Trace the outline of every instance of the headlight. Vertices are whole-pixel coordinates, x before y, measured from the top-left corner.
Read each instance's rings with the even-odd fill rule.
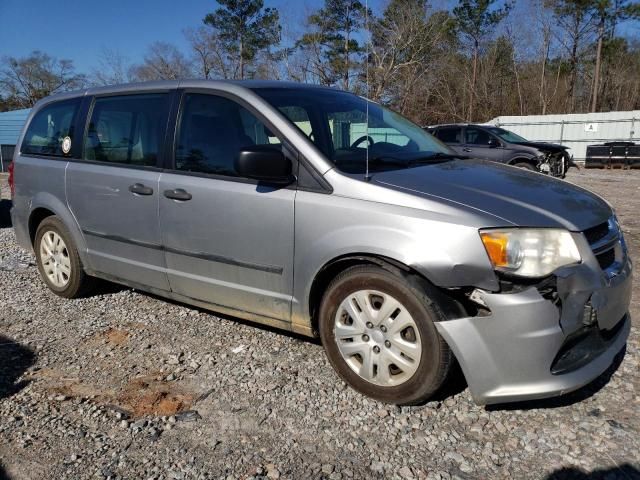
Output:
[[[501,229],[481,230],[480,235],[488,255],[495,269],[499,271],[525,277],[542,277],[548,275],[559,267],[582,262],[577,246],[568,230],[556,229],[515,229]]]

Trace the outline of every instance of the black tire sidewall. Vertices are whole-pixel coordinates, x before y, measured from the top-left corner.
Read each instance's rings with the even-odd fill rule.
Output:
[[[40,274],[49,289],[59,296],[67,298],[73,298],[78,296],[85,280],[85,276],[81,262],[76,248],[71,236],[62,222],[55,216],[51,216],[44,219],[39,225],[36,231],[34,242],[34,250],[36,257],[37,266]],[[49,231],[57,233],[63,240],[66,246],[71,266],[71,270],[68,283],[63,287],[58,287],[51,283],[44,271],[41,258],[40,249],[42,238]]]
[[[434,322],[439,319],[438,313],[430,306],[430,301],[426,294],[404,279],[378,267],[363,266],[350,269],[341,274],[331,284],[324,295],[319,315],[320,336],[328,358],[330,362],[341,378],[359,392],[386,403],[405,404],[419,403],[429,397],[439,388],[447,374],[450,362],[450,352],[447,345],[437,332]],[[343,359],[335,340],[334,331],[335,317],[340,304],[348,294],[364,289],[377,290],[389,294],[402,304],[412,316],[417,326],[422,346],[421,360],[417,370],[409,380],[398,386],[384,387],[373,384],[360,377]]]
[[[537,171],[535,167],[529,163],[525,162],[516,162],[518,163],[514,163],[513,166],[531,171]]]

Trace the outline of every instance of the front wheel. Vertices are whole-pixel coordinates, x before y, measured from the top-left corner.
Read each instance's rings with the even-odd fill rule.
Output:
[[[359,392],[383,402],[405,405],[423,402],[435,393],[444,381],[450,368],[453,356],[447,344],[437,332],[434,322],[443,319],[438,309],[418,283],[376,266],[356,266],[347,270],[335,278],[324,295],[320,311],[320,334],[328,359],[341,378]]]
[[[519,168],[521,168],[525,169],[536,172],[537,170],[532,164],[524,162],[519,162],[512,165]]]

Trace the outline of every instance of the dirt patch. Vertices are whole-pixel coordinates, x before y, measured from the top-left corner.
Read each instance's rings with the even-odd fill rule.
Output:
[[[110,328],[106,330],[98,333],[94,337],[98,343],[104,343],[113,346],[121,346],[125,344],[128,340],[130,336],[129,331],[123,329],[115,328]]]
[[[197,395],[192,393],[172,382],[158,380],[158,375],[149,375],[132,379],[121,389],[98,388],[94,386],[83,382],[77,378],[62,377],[54,371],[49,369],[35,373],[30,377],[40,379],[45,381],[44,389],[51,395],[60,395],[70,398],[89,398],[94,404],[114,406],[127,412],[133,418],[149,416],[168,416],[189,410]]]
[[[169,416],[189,409],[195,397],[193,394],[182,391],[174,385],[161,381],[150,378],[137,378],[128,383],[125,387],[117,396],[113,402],[131,413],[133,417],[152,416]]]

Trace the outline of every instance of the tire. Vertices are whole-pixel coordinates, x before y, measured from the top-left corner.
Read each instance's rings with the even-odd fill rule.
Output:
[[[57,216],[48,216],[38,226],[35,237],[34,246],[38,269],[41,276],[49,289],[57,295],[68,299],[81,297],[87,294],[92,288],[94,284],[94,279],[88,276],[85,272],[76,247],[68,230]],[[47,255],[48,251],[54,255]]]
[[[319,314],[320,336],[329,361],[340,377],[358,392],[382,402],[403,405],[423,403],[439,389],[447,377],[453,361],[453,353],[437,331],[434,322],[445,318],[438,307],[427,295],[428,285],[420,279],[398,272],[397,274],[376,266],[362,265],[349,268],[337,276],[329,285],[323,297]],[[378,323],[371,328],[362,324],[367,317]],[[368,303],[369,315],[360,307],[360,303]],[[408,355],[397,356],[403,349]],[[411,327],[397,331],[405,325]],[[398,365],[391,363],[399,360]]]
[[[532,164],[524,162],[520,162],[512,164],[515,167],[522,168],[531,171],[537,172],[537,170]]]

